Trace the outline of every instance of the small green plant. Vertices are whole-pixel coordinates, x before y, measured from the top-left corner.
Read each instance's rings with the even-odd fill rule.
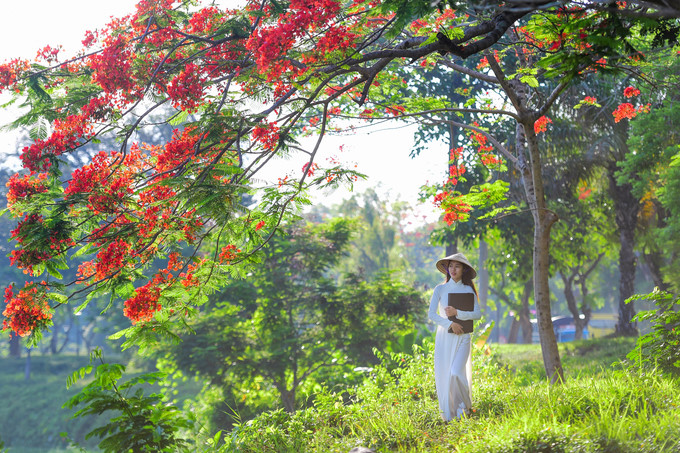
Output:
[[[73,415],[75,417],[114,413],[107,423],[87,433],[86,439],[95,436],[102,439],[98,446],[103,452],[117,453],[126,451],[141,452],[165,452],[192,451],[189,441],[178,436],[181,430],[191,428],[192,422],[175,406],[167,403],[162,395],[156,393],[146,396],[141,386],[158,384],[165,376],[164,372],[146,373],[120,383],[125,369],[124,365],[104,363],[100,349],[95,349],[90,356],[90,364],[73,373],[67,380],[68,388],[94,371],[93,380],[78,393],[65,403],[64,407],[71,409],[85,405]],[[99,365],[93,368],[94,361],[99,361]]]
[[[635,295],[626,302],[642,299],[652,300],[657,304],[657,309],[639,312],[634,318],[635,321],[650,321],[652,325],[652,331],[638,338],[636,348],[631,351],[627,357],[636,364],[652,366],[657,366],[662,370],[671,374],[680,375],[680,311],[678,307],[680,303],[680,297],[655,289],[652,293],[645,295]]]

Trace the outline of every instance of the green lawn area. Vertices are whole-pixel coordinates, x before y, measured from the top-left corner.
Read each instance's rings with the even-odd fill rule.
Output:
[[[10,423],[0,423],[0,439],[9,453],[50,453],[80,451],[67,448],[68,442],[60,433],[67,432],[69,437],[90,451],[96,451],[97,439],[85,440],[85,435],[95,427],[102,424],[102,419],[90,417],[72,419],[73,410],[62,409],[62,405],[75,394],[88,382],[88,376],[68,390],[66,384],[67,376],[89,363],[89,357],[65,356],[31,356],[31,369],[30,380],[25,380],[25,358],[16,359],[0,358],[0,407],[0,420],[8,420]],[[194,396],[201,386],[188,379],[180,388],[179,400]]]
[[[545,377],[539,345],[492,345],[486,350],[474,350],[473,414],[466,420],[443,423],[438,416],[432,365],[432,345],[428,341],[417,354],[384,357],[381,366],[375,368],[363,385],[348,391],[329,389],[318,396],[314,406],[291,415],[281,411],[265,413],[226,434],[222,452],[324,452],[345,453],[360,444],[380,452],[478,452],[511,453],[538,452],[680,452],[680,382],[654,371],[620,363],[636,342],[626,338],[589,340],[559,344],[566,377],[564,385],[549,385]],[[82,442],[84,435],[102,420],[70,419],[70,413],[60,407],[76,390],[66,390],[66,375],[88,362],[85,357],[33,357],[31,381],[24,381],[24,360],[0,359],[0,399],[0,419],[12,422],[0,424],[0,435],[10,453],[67,453],[67,442],[59,435],[67,430],[70,437]],[[197,389],[188,384],[180,389],[179,399],[196,394]],[[93,452],[95,441],[85,445]]]
[[[539,345],[491,345],[490,355],[478,350],[474,355],[473,386],[473,414],[467,419],[445,423],[439,420],[432,368],[431,346],[412,357],[393,357],[374,370],[373,377],[351,394],[335,394],[331,391],[318,399],[315,407],[291,415],[281,412],[267,413],[233,431],[224,452],[346,452],[359,444],[379,452],[491,452],[497,453],[566,452],[680,452],[680,383],[651,370],[626,367],[619,363],[634,344],[633,339],[598,339],[560,345],[567,381],[560,385],[550,385],[544,376]]]

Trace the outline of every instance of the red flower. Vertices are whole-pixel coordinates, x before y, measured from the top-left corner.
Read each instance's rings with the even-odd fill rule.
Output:
[[[629,98],[637,96],[640,94],[640,90],[634,87],[630,86],[626,88],[625,88],[623,93],[626,98]]]
[[[266,150],[272,150],[276,149],[280,137],[278,128],[275,121],[271,123],[265,123],[265,125],[257,126],[253,128],[252,134],[252,138],[256,141],[260,143],[262,147]]]
[[[51,308],[48,303],[46,294],[44,288],[44,284],[27,283],[16,295],[11,284],[5,291],[5,309],[2,314],[7,318],[3,320],[3,330],[11,330],[20,336],[27,336],[37,329],[40,330],[47,327],[51,324],[52,313]]]
[[[32,175],[25,175],[21,177],[17,174],[12,175],[6,185],[8,188],[7,199],[9,208],[17,202],[30,197],[35,194],[47,192],[47,173],[39,173],[36,178]]]
[[[230,264],[238,255],[242,251],[235,246],[231,244],[223,247],[219,256],[219,261],[221,264],[225,263]]]
[[[154,313],[161,309],[161,305],[158,301],[160,297],[160,289],[156,286],[154,282],[150,282],[143,286],[137,289],[134,296],[124,302],[124,315],[128,317],[133,323],[148,321],[153,317]]]
[[[615,119],[616,124],[625,118],[631,119],[637,115],[637,112],[633,105],[629,103],[624,103],[619,105],[616,110],[612,113]]]
[[[538,134],[547,130],[547,124],[552,123],[551,119],[545,116],[541,116],[534,124],[534,129],[536,134]]]

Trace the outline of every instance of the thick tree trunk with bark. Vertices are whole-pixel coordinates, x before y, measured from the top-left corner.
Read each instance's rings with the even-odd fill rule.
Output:
[[[552,383],[564,381],[564,375],[551,318],[549,279],[549,257],[550,235],[552,226],[558,219],[555,213],[547,209],[542,176],[542,166],[537,138],[534,129],[535,121],[547,111],[567,85],[567,81],[560,82],[538,110],[531,110],[528,105],[531,93],[527,92],[529,87],[517,79],[507,80],[495,57],[487,52],[486,57],[496,77],[515,108],[517,124],[515,145],[516,155],[513,164],[521,176],[528,205],[534,221],[533,264],[534,296],[541,347],[546,374]],[[526,61],[521,54],[520,59],[523,66],[530,67],[532,62]]]
[[[608,168],[609,186],[609,192],[614,204],[616,223],[618,228],[620,245],[619,252],[619,269],[620,273],[619,290],[619,305],[618,309],[619,319],[616,325],[616,334],[623,336],[638,336],[637,325],[632,320],[635,314],[634,302],[626,303],[627,299],[635,294],[634,284],[636,269],[636,259],[634,251],[635,243],[635,231],[640,204],[638,199],[633,196],[631,184],[618,185],[615,176],[617,168],[615,163],[611,163]]]
[[[547,209],[545,198],[539,149],[537,139],[533,129],[533,119],[518,126],[522,129],[518,135],[525,137],[530,163],[523,168],[524,185],[528,204],[533,216],[534,224],[533,265],[534,289],[534,294],[537,316],[537,322],[545,370],[547,375],[552,383],[564,381],[564,375],[551,317],[550,293],[549,284],[549,272],[550,258],[549,254],[550,240],[550,233],[552,226],[557,220],[557,215]]]

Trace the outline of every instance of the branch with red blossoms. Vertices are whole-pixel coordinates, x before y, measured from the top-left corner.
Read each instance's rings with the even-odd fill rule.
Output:
[[[316,161],[323,135],[333,128],[334,119],[345,106],[367,104],[382,74],[407,61],[439,58],[440,54],[468,56],[492,46],[519,19],[530,12],[502,8],[487,17],[468,16],[448,9],[420,19],[427,23],[403,30],[391,29],[401,20],[377,1],[295,0],[286,5],[267,1],[249,1],[241,11],[170,0],[142,0],[132,15],[113,20],[103,29],[86,33],[81,53],[60,63],[56,46],[42,49],[35,64],[19,59],[0,65],[0,89],[20,100],[30,99],[30,111],[14,124],[49,124],[48,133],[27,143],[20,154],[24,169],[9,181],[8,210],[21,221],[13,233],[12,264],[37,277],[50,274],[41,285],[30,284],[5,299],[12,321],[4,327],[27,333],[47,327],[48,300],[55,306],[86,296],[82,303],[103,294],[122,300],[125,312],[137,329],[166,330],[200,304],[223,282],[243,272],[288,212],[297,212],[305,202],[301,194],[310,188],[353,183],[361,174],[334,164],[325,169]],[[302,154],[301,171],[278,184],[260,180],[261,171],[280,155]],[[303,132],[320,136],[312,149],[301,153],[294,139]],[[380,108],[388,116],[405,117],[409,110],[393,102]],[[65,281],[60,271],[67,269],[81,256],[76,279]],[[452,203],[450,218],[465,215],[465,203]],[[498,165],[486,147],[482,158],[486,165]],[[87,162],[72,171],[65,163],[70,158]],[[257,199],[256,205],[244,205],[247,199]]]

